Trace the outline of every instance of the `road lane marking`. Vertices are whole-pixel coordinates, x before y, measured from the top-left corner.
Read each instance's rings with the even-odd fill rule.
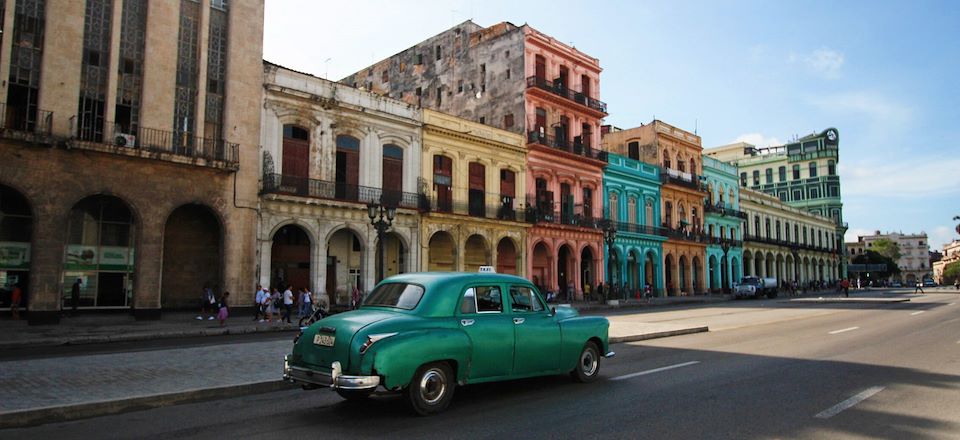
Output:
[[[869,388],[847,399],[842,402],[815,415],[814,418],[826,419],[830,418],[841,412],[854,406],[861,402],[885,389],[885,387],[877,386]]]
[[[920,314],[925,313],[925,311],[917,311],[912,313],[911,312],[911,316],[919,315]]]
[[[955,305],[955,303],[948,303],[950,304],[946,304],[949,306]]]
[[[693,365],[700,363],[700,361],[692,361],[688,362],[672,365],[653,369],[614,377],[609,380],[617,381],[650,374],[665,371],[672,369]]]
[[[828,333],[832,335],[842,333],[859,329],[859,327],[851,327],[849,328],[848,328],[832,331]]]

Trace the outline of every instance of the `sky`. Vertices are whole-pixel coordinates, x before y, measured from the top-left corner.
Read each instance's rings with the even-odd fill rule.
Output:
[[[839,169],[844,220],[849,223],[847,242],[874,231],[928,234],[931,251],[960,236],[954,230],[960,209],[960,4],[956,1],[804,1],[602,1],[354,0],[346,3],[311,0],[265,0],[264,59],[335,81],[468,19],[484,27],[504,21],[531,26],[601,60],[600,99],[608,104],[606,123],[626,129],[657,119],[700,134],[705,149],[742,140],[759,146],[780,145],[794,138],[835,126],[841,135]]]

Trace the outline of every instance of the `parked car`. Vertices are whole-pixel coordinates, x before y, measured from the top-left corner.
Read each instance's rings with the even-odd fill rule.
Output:
[[[734,292],[734,297],[737,299],[746,297],[757,298],[764,296],[771,298],[775,298],[778,293],[778,280],[775,278],[762,278],[754,276],[744,276],[736,286]]]
[[[903,287],[902,283],[899,281],[893,281],[890,285],[890,287],[896,288],[900,288]]]
[[[613,356],[608,343],[609,320],[595,316],[579,316],[577,310],[567,307],[549,308],[532,283],[517,276],[486,273],[413,273],[395,276],[382,281],[367,297],[359,309],[327,317],[301,330],[284,362],[282,377],[307,389],[330,387],[347,400],[364,399],[378,390],[403,393],[408,404],[417,414],[426,415],[442,412],[450,403],[456,386],[537,376],[570,373],[576,381],[591,382],[599,376],[601,358]]]
[[[924,279],[922,283],[923,287],[937,287],[938,285],[934,280],[930,279]]]

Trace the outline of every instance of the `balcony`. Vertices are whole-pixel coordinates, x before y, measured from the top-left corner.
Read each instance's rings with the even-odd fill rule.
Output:
[[[119,125],[109,122],[104,124],[105,128],[103,132],[94,131],[87,128],[79,127],[75,130],[76,136],[70,142],[71,148],[79,148],[111,153],[149,157],[167,154],[172,158],[201,159],[208,162],[209,166],[234,170],[239,166],[239,145],[221,140],[196,137],[189,134],[141,127],[133,131],[122,129]],[[71,125],[75,126],[77,118],[71,118]]]
[[[645,225],[616,221],[618,222],[613,222],[616,228],[617,232],[625,232],[667,237],[668,232],[666,228],[658,227],[650,225]]]
[[[520,222],[527,222],[527,213],[522,209],[517,209],[517,200],[511,198],[499,204],[486,204],[481,201],[459,200],[447,200],[431,197],[426,199],[421,210],[432,213],[444,213],[489,219]]]
[[[665,232],[667,238],[696,243],[708,244],[713,237],[711,237],[705,234],[702,229],[695,229],[684,226],[680,228],[674,228],[670,227],[665,224],[662,228]]]
[[[797,250],[804,250],[816,252],[829,253],[836,254],[836,251],[827,247],[817,245],[810,243],[803,244],[780,239],[753,235],[748,234],[744,234],[744,241],[763,243],[778,246],[785,247]]]
[[[687,173],[668,168],[661,171],[660,175],[662,184],[672,184],[692,189],[698,191],[706,192],[705,188],[701,184],[697,175],[691,173]]]
[[[554,82],[535,76],[531,76],[526,78],[527,88],[534,88],[543,90],[555,95],[565,98],[576,103],[607,115],[607,104],[603,102],[567,88],[559,86]]]
[[[598,217],[593,217],[589,206],[585,210],[583,205],[574,205],[564,204],[560,206],[560,209],[556,209],[556,204],[550,202],[546,202],[538,204],[532,200],[528,199],[526,214],[526,221],[530,223],[546,223],[563,225],[595,229],[600,229],[602,226]]]
[[[280,194],[358,203],[364,204],[371,203],[379,203],[385,206],[394,206],[400,208],[417,209],[424,210],[428,208],[428,201],[426,197],[420,194],[412,193],[327,181],[294,176],[286,176],[279,174],[268,174],[264,176],[262,193]]]
[[[731,205],[720,202],[711,205],[708,201],[704,201],[704,208],[705,212],[718,214],[722,216],[730,216],[737,217],[743,220],[747,220],[747,214],[741,211],[734,209]]]
[[[528,144],[537,144],[568,153],[604,162],[608,162],[608,153],[602,150],[593,148],[580,142],[565,140],[567,139],[558,139],[554,137],[534,131],[529,131],[527,138]]]
[[[52,132],[52,112],[38,109],[32,113],[26,111],[26,108],[10,106],[0,102],[0,134],[3,138],[35,141],[40,139],[49,138]]]

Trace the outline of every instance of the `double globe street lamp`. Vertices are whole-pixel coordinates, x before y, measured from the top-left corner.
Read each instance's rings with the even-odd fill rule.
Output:
[[[616,284],[613,278],[613,268],[615,257],[615,252],[613,246],[617,232],[616,227],[614,222],[608,219],[604,219],[602,226],[603,235],[603,239],[607,246],[609,255],[607,269],[608,275],[607,279],[610,286],[605,294],[609,298],[612,292],[608,291],[613,289]]]
[[[367,204],[368,212],[368,216],[377,233],[377,255],[378,261],[376,282],[380,282],[384,277],[384,234],[390,230],[393,221],[396,215],[396,207],[390,206],[385,206],[376,202]]]

